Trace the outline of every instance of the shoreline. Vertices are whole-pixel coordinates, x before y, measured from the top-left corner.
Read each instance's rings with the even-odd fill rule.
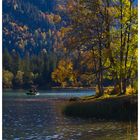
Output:
[[[53,90],[57,89],[60,90],[58,89],[62,90],[60,89],[65,90],[69,89],[73,90],[71,89],[79,90],[83,90],[81,89],[86,90],[95,90],[95,87],[63,87],[65,88],[59,87],[52,87],[50,88],[39,88],[37,89],[44,90],[51,90],[55,89]],[[30,88],[1,88],[4,90],[27,90]]]

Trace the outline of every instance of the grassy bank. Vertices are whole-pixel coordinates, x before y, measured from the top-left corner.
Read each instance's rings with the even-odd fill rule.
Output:
[[[90,117],[98,119],[115,120],[137,120],[137,95],[127,95],[123,96],[118,96],[106,98],[94,98],[93,96],[87,97],[85,97],[77,101],[71,102],[67,104],[64,108],[63,113],[66,115],[76,117],[88,118]]]

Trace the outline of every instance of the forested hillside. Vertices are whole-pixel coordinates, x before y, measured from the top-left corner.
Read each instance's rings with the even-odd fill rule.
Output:
[[[35,0],[3,0],[3,83],[4,87],[26,88],[33,84],[47,88],[55,86],[67,87],[96,86],[97,90],[101,96],[104,92],[104,86],[114,86],[114,92],[125,93],[128,87],[137,90],[137,58],[138,56],[137,41],[138,43],[137,34],[138,27],[137,22],[137,5],[135,0],[97,0],[93,1],[79,0]]]
[[[31,54],[37,54],[44,48],[48,51],[53,51],[53,50],[58,42],[58,32],[57,32],[61,27],[62,26],[66,24],[66,18],[61,19],[61,16],[65,18],[65,16],[62,12],[60,13],[57,7],[59,5],[55,2],[57,1],[50,0],[44,1],[45,0],[38,1],[28,0],[30,1],[22,0],[4,0],[3,3],[3,47],[6,48],[11,51],[14,49],[17,52],[22,56],[24,56],[27,51]]]
[[[59,44],[62,44],[59,31],[62,26],[66,26],[66,21],[68,20],[67,16],[63,12],[59,3],[64,4],[64,2],[60,2],[55,0],[38,0],[40,1],[34,0],[3,0],[3,74],[4,80],[3,78],[4,87],[27,87],[34,83],[34,84],[43,85],[49,88],[52,84],[51,76],[51,72],[55,69],[60,54],[59,49]]]

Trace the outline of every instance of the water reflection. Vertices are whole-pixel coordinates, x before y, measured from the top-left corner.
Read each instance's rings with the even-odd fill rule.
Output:
[[[33,97],[27,98],[29,97],[18,96],[18,98],[9,98],[9,95],[8,97],[4,97],[3,102],[3,139],[8,140],[55,140],[53,139],[60,140],[87,140],[85,139],[92,140],[136,140],[137,138],[137,127],[136,123],[128,122],[116,122],[110,121],[110,122],[90,120],[84,120],[77,118],[71,118],[63,116],[61,112],[61,106],[63,101],[62,99],[48,98],[48,96],[45,97],[47,98],[37,97]]]

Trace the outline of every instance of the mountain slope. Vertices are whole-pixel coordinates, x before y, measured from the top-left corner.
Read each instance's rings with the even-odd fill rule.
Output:
[[[54,47],[58,47],[55,45],[58,44],[59,37],[58,36],[57,32],[61,27],[66,25],[66,17],[63,12],[59,12],[57,9],[59,2],[54,0],[41,0],[37,1],[31,0],[25,1],[27,0],[4,0],[3,3],[3,48],[7,48],[11,53],[12,49],[20,54],[20,56],[24,56],[27,50],[30,54],[38,54],[41,50],[45,49],[50,52],[51,51],[53,51]],[[62,17],[64,16],[65,18]]]

